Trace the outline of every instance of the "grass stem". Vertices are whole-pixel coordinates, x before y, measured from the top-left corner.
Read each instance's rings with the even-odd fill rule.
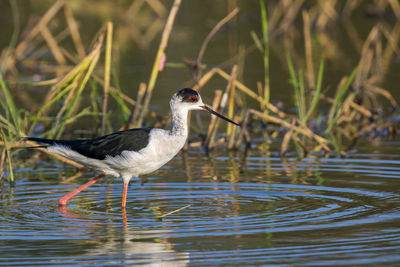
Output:
[[[170,12],[163,32],[160,43],[154,63],[148,84],[147,89],[147,93],[142,107],[141,114],[138,119],[138,125],[141,125],[146,114],[148,110],[148,108],[158,75],[159,71],[159,64],[162,57],[163,56],[168,43],[169,38],[175,19],[177,13],[181,4],[181,0],[174,0],[174,2]]]
[[[259,0],[261,13],[262,30],[263,34],[264,56],[263,54],[264,70],[264,99],[265,105],[269,106],[268,105],[270,101],[270,91],[269,70],[269,44],[268,29],[267,10],[265,5],[264,0]],[[265,109],[263,113],[268,114],[268,109]]]
[[[106,45],[105,50],[106,48],[105,57],[104,82],[104,94],[102,110],[102,123],[101,134],[104,135],[106,131],[106,126],[108,99],[110,83],[111,62],[112,50],[112,43],[113,25],[111,22],[107,22],[107,28]]]

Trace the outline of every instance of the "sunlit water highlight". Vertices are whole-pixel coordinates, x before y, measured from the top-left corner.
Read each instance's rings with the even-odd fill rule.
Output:
[[[239,152],[238,156],[226,157],[226,152],[219,153],[210,159],[201,153],[192,153],[184,157],[179,156],[142,184],[138,181],[132,184],[129,191],[126,215],[119,206],[122,194],[122,186],[118,180],[108,179],[98,183],[71,200],[66,212],[57,208],[57,199],[91,177],[91,172],[65,185],[58,180],[60,171],[56,165],[31,171],[21,170],[15,188],[5,185],[2,192],[0,219],[0,265],[107,265],[160,264],[164,266],[207,265],[279,264],[338,265],[400,263],[400,200],[399,196],[400,160],[397,156],[382,157],[377,154],[358,153],[347,159],[306,159],[267,157],[253,150],[244,160]],[[158,216],[189,204],[192,206],[159,220]]]

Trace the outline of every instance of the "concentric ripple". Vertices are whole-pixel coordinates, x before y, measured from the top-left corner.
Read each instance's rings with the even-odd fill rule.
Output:
[[[159,264],[175,266],[182,266],[192,263],[199,265],[242,265],[243,261],[253,264],[312,264],[317,265],[374,264],[386,262],[399,262],[400,240],[400,194],[398,188],[400,173],[400,162],[392,159],[374,161],[364,158],[356,160],[328,159],[284,160],[251,155],[241,167],[233,164],[240,160],[218,157],[212,161],[214,173],[209,174],[208,159],[203,157],[190,159],[197,164],[189,164],[190,168],[183,171],[179,157],[164,169],[162,175],[152,177],[142,185],[136,182],[130,186],[126,212],[121,211],[122,185],[116,181],[99,182],[72,199],[65,210],[57,208],[57,199],[82,183],[49,185],[47,181],[19,179],[15,188],[4,187],[0,216],[0,265],[38,265],[82,265],[99,264],[104,265]],[[177,210],[161,219],[159,216]],[[32,256],[21,260],[22,254]]]

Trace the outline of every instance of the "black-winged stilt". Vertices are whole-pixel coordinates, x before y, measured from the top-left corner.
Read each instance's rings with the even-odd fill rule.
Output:
[[[80,140],[58,140],[29,137],[25,139],[37,142],[47,144],[46,149],[51,152],[58,154],[75,161],[102,172],[101,174],[85,184],[70,193],[59,199],[59,206],[65,206],[68,200],[94,183],[107,174],[117,177],[122,177],[124,184],[122,202],[122,207],[125,208],[126,202],[128,184],[131,178],[150,173],[158,169],[169,161],[179,152],[186,142],[188,135],[188,130],[187,119],[189,110],[205,110],[231,123],[238,125],[238,124],[214,111],[204,104],[199,94],[194,90],[188,88],[184,88],[174,94],[170,100],[170,104],[172,120],[172,129],[168,130],[153,128],[149,129],[145,128],[140,128],[121,131],[92,139]]]

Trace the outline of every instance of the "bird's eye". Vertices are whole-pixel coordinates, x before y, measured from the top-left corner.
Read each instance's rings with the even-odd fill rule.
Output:
[[[190,99],[191,102],[197,102],[198,98],[195,96],[191,96]]]

